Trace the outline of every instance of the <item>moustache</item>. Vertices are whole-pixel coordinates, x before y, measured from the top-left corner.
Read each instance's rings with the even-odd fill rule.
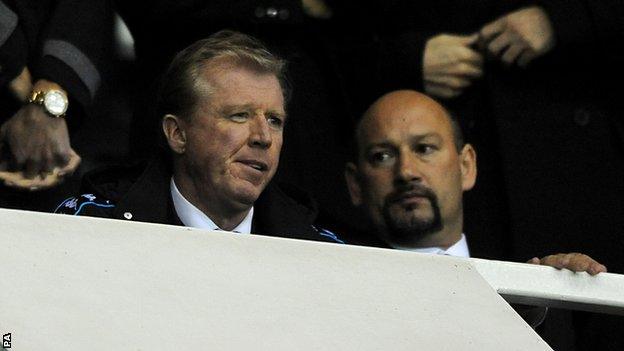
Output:
[[[388,203],[393,203],[401,201],[407,198],[416,197],[423,197],[428,199],[432,202],[436,202],[437,198],[434,192],[429,188],[425,186],[418,184],[408,184],[410,185],[399,186],[392,192],[387,196],[386,201]]]

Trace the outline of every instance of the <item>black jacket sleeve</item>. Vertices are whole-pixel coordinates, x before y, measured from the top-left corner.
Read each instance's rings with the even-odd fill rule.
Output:
[[[104,69],[111,48],[112,28],[112,10],[108,0],[92,0],[88,1],[74,0],[56,1],[51,10],[51,14],[41,29],[38,46],[39,54],[32,66],[34,80],[42,78],[53,81],[62,86],[75,101],[79,102],[81,108],[86,108],[90,106],[101,83]]]
[[[0,1],[0,87],[3,87],[14,79],[26,65],[28,54],[28,47],[25,35],[20,24],[18,13],[4,1]]]
[[[621,46],[624,35],[624,2],[617,0],[540,0],[536,3],[543,7],[551,20],[557,39],[557,45],[567,47],[578,45],[601,44],[607,42]]]

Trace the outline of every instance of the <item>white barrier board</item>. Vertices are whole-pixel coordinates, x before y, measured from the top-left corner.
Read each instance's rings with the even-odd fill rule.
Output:
[[[406,350],[550,350],[549,346],[526,324],[466,260],[406,252],[197,230],[188,228],[7,210],[0,210],[0,334],[11,333],[12,350]]]
[[[471,262],[477,270],[499,294],[503,296],[507,302],[526,304],[534,306],[543,306],[612,314],[624,316],[624,274],[601,273],[595,276],[591,276],[584,272],[575,272],[568,270],[558,270],[552,267],[531,265],[512,262],[495,261],[471,258]]]

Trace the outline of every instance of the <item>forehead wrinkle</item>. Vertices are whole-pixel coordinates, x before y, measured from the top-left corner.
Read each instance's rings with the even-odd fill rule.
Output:
[[[443,139],[442,135],[439,132],[435,131],[431,131],[433,132],[418,133],[410,136],[409,138],[414,142],[421,141],[424,139],[431,138],[435,138],[439,140]]]
[[[264,110],[262,108],[257,106],[254,104],[232,104],[227,104],[222,106],[218,111],[222,113],[227,113],[235,111],[241,109],[254,112],[260,111]],[[267,114],[271,114],[279,116],[285,119],[287,114],[281,109],[267,108]]]
[[[279,90],[279,95],[283,100],[283,89],[277,76],[270,72],[258,71],[249,66],[228,62],[221,62],[217,61],[214,64],[205,66],[202,72],[195,83],[196,91],[206,94],[204,97],[208,103],[212,104],[216,97],[224,97],[228,98],[224,102],[219,98],[221,104],[226,103],[231,108],[261,109],[272,110],[280,115],[284,115],[284,102],[276,109],[270,106],[269,99],[272,99],[271,93],[275,82]],[[265,104],[260,106],[253,104],[245,103],[250,96],[250,91],[263,94],[265,99]],[[255,78],[250,82],[249,79],[250,76]]]

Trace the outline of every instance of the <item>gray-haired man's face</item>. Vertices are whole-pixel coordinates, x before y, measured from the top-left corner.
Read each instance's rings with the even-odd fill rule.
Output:
[[[283,140],[283,128],[285,120],[284,101],[280,84],[276,76],[269,73],[261,73],[240,65],[222,62],[204,68],[201,76],[210,86],[211,93],[206,97],[199,97],[194,115],[185,121],[186,149],[182,157],[184,170],[193,181],[199,184],[196,188],[201,189],[210,201],[219,201],[236,208],[244,208],[253,204],[276,172]]]

